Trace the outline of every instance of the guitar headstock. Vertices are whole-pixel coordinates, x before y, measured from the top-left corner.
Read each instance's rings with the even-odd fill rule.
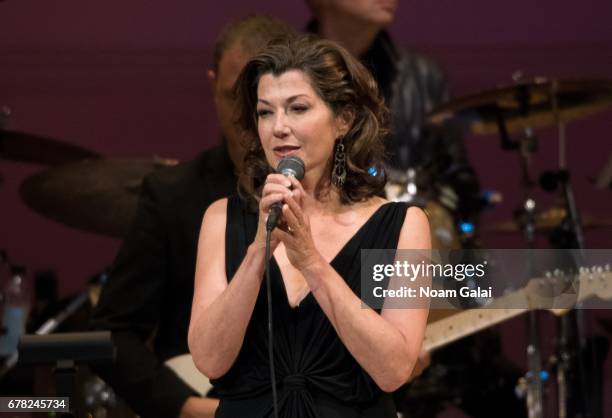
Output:
[[[592,296],[596,296],[602,299],[608,300],[612,299],[612,273],[610,263],[603,266],[594,266],[589,268],[581,267],[579,271],[580,293],[585,295],[585,299]]]
[[[524,289],[528,304],[530,309],[548,309],[557,315],[563,314],[584,300],[594,297],[607,300],[612,299],[612,272],[609,264],[586,267],[580,267],[577,272],[571,273],[556,270],[546,273],[544,278],[532,279]]]

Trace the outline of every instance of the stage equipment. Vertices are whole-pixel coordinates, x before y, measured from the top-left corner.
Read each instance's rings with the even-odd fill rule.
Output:
[[[178,164],[177,160],[154,158],[152,159],[109,159],[87,160],[50,168],[26,179],[20,187],[20,195],[28,206],[43,216],[73,227],[87,231],[113,237],[123,237],[128,230],[135,213],[143,178],[155,170]]]

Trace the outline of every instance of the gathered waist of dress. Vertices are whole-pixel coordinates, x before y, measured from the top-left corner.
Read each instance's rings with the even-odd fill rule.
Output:
[[[342,401],[330,394],[317,389],[310,388],[306,383],[297,377],[293,376],[280,389],[278,393],[279,418],[396,418],[396,410],[394,402],[390,394],[381,393],[374,399],[367,402],[348,402]],[[241,417],[246,418],[267,418],[273,416],[272,397],[270,389],[267,392],[256,396],[239,399],[229,399],[222,397],[215,418]]]

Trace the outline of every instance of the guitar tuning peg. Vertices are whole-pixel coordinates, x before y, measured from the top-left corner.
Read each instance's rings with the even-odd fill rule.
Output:
[[[605,264],[604,268],[606,272],[609,272],[610,270],[610,264]]]
[[[554,277],[560,277],[562,275],[562,271],[559,269],[555,269],[553,272]]]
[[[515,394],[519,399],[523,399],[526,397],[528,386],[527,379],[524,377],[520,377],[522,378],[519,378],[515,387]]]
[[[552,273],[550,271],[546,271],[545,273],[545,277],[548,278],[548,279],[552,277]]]

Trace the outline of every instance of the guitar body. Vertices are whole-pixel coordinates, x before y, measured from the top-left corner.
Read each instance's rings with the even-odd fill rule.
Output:
[[[204,397],[205,397],[212,387],[211,381],[197,369],[193,361],[191,354],[187,353],[182,355],[174,357],[166,361],[165,365],[169,367],[177,376],[192,388],[197,393]]]

